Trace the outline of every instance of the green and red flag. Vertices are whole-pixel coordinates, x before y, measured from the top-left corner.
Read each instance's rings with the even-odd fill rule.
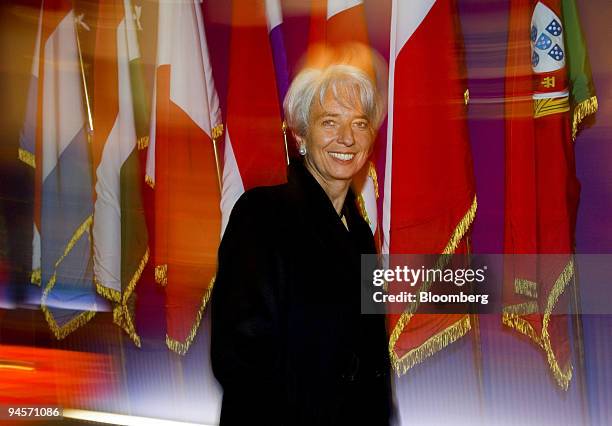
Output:
[[[528,337],[544,350],[555,381],[566,390],[572,377],[571,351],[568,327],[566,290],[574,276],[574,235],[580,188],[576,175],[573,143],[581,120],[596,111],[597,106],[584,39],[581,32],[575,0],[515,0],[511,2],[506,70],[505,209],[505,225],[504,246],[505,253],[514,255],[505,264],[503,323]]]
[[[144,172],[140,166],[138,149],[146,147],[146,103],[142,99],[144,94],[142,78],[140,74],[140,55],[131,0],[107,0],[99,3],[93,80],[94,94],[93,122],[94,128],[92,147],[95,176],[95,199],[93,228],[94,274],[97,291],[116,304],[113,313],[114,321],[129,335],[136,345],[140,347],[140,339],[136,331],[134,320],[135,287],[149,258],[148,239],[141,193]]]

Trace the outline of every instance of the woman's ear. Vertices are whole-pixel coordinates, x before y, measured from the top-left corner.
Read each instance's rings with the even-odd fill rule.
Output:
[[[306,138],[297,134],[298,133],[292,132],[293,137],[296,142],[297,146],[298,150],[299,149],[306,146]]]
[[[292,133],[293,137],[295,141],[296,141],[298,145],[305,144],[306,142],[304,137],[298,135],[297,133],[293,132]]]

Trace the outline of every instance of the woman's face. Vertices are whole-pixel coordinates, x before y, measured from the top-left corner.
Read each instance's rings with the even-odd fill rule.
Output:
[[[364,165],[368,158],[372,148],[374,137],[372,126],[360,105],[352,106],[347,102],[340,103],[335,98],[329,89],[321,104],[315,101],[311,111],[310,123],[307,138],[297,137],[299,143],[305,143],[307,152],[305,161],[308,168],[330,185],[336,180],[350,181]]]

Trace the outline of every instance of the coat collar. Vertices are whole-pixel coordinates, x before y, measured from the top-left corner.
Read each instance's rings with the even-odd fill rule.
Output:
[[[293,159],[288,168],[288,181],[290,191],[303,207],[320,215],[327,220],[339,224],[345,229],[341,219],[328,196],[318,182],[307,169],[301,159]],[[355,195],[350,187],[341,211],[345,216],[347,220],[354,222],[354,214],[356,209],[355,202]],[[351,224],[349,222],[349,230]]]

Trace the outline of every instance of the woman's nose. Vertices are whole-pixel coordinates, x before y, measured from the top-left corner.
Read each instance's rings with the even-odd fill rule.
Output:
[[[350,123],[346,124],[344,124],[340,126],[339,131],[339,142],[347,146],[352,146],[354,143],[354,139],[353,130]]]

